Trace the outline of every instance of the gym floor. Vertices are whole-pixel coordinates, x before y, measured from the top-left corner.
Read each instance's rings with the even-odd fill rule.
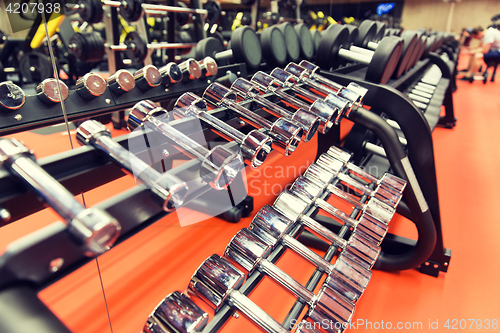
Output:
[[[500,199],[498,168],[500,153],[497,144],[500,117],[499,82],[483,84],[480,80],[473,83],[458,81],[458,89],[454,96],[455,111],[458,122],[454,129],[436,128],[433,134],[445,247],[453,251],[448,273],[442,273],[436,278],[421,274],[417,271],[387,272],[375,271],[367,290],[357,306],[350,331],[366,332],[392,328],[407,331],[443,331],[454,328],[469,331],[483,329],[498,330],[500,289],[497,285],[497,277],[500,273],[498,243],[500,225],[496,221],[496,204]],[[97,264],[93,261],[40,293],[41,299],[75,332],[110,332],[119,333],[138,332],[150,312],[163,297],[174,290],[184,290],[192,274],[202,261],[213,253],[221,254],[225,246],[236,232],[250,223],[249,217],[234,225],[215,218],[181,228],[176,215],[171,214],[100,257]],[[247,172],[249,194],[254,196],[256,209],[273,202],[276,194],[302,172],[305,166],[314,160],[316,139],[307,144],[302,144],[294,156],[286,159],[273,153],[262,169]],[[266,278],[249,297],[279,321],[283,320],[295,299]],[[4,249],[9,243],[30,232],[57,221],[59,217],[47,209],[0,229],[0,248]],[[65,132],[46,135],[23,133],[10,136],[23,140],[41,158],[70,148]],[[86,204],[90,206],[134,186],[132,177],[125,177],[85,194]],[[287,251],[277,265],[301,282],[306,283],[314,267]],[[411,238],[417,236],[412,223],[398,216],[391,224],[391,232]],[[223,332],[259,332],[241,316],[230,320]],[[196,213],[185,211],[187,218],[196,218]],[[465,67],[467,59],[462,58],[459,68]],[[113,137],[127,132],[113,130]],[[110,326],[105,306],[109,309]],[[106,302],[100,284],[104,286]]]

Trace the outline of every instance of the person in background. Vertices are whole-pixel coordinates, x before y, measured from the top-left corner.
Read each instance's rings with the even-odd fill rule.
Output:
[[[485,32],[483,28],[479,27],[472,30],[470,34],[472,38],[481,39],[481,42],[479,46],[470,50],[471,56],[467,73],[461,79],[472,83],[474,80],[474,74],[478,72],[484,60],[485,63],[490,62],[500,62],[500,31],[494,27],[489,27]]]

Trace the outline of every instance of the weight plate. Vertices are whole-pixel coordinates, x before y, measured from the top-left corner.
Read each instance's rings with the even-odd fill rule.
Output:
[[[295,24],[294,28],[298,36],[300,43],[300,52],[302,59],[311,60],[313,57],[315,49],[314,42],[311,34],[305,23]]]
[[[235,62],[245,62],[250,68],[256,69],[260,66],[262,59],[262,51],[259,39],[256,33],[248,26],[243,26],[234,30],[231,37],[231,46],[233,54],[233,58]]]
[[[444,41],[444,33],[440,32],[437,32],[436,37],[436,43],[434,47],[433,52],[436,52],[442,45]]]
[[[422,59],[426,56],[424,55],[427,45],[427,41],[428,37],[424,35],[421,37],[422,45],[419,52],[417,59],[418,59],[417,61]]]
[[[315,51],[317,54],[318,47],[321,41],[322,36],[321,32],[315,29],[313,30],[311,30],[311,32],[314,42],[315,47]]]
[[[19,69],[22,76],[28,82],[39,82],[45,79],[53,76],[52,64],[51,63],[48,56],[38,52],[29,52],[21,57],[19,64]]]
[[[348,28],[350,35],[350,44],[354,44],[357,40],[359,37],[359,31],[358,27],[349,24],[344,26]]]
[[[95,24],[101,22],[103,18],[104,12],[101,0],[80,0],[79,3],[80,7],[79,14],[82,19],[90,24]]]
[[[293,27],[290,22],[286,22],[278,25],[277,26],[283,34],[285,38],[288,57],[288,61],[296,62],[300,59],[300,55],[299,38]]]
[[[286,43],[285,38],[283,34],[280,29],[275,26],[271,26],[263,30],[260,37],[261,41],[262,52],[267,64],[272,67],[280,67],[285,65],[287,58]]]
[[[175,13],[176,20],[176,24],[179,26],[182,26],[188,23],[190,18],[191,18],[191,14],[189,13],[184,13],[179,12]],[[179,7],[184,8],[188,8],[188,7],[185,3],[178,1],[177,3],[176,1],[176,6]]]
[[[436,39],[435,35],[431,35],[433,36],[427,37],[426,44],[426,46],[423,54],[422,57],[427,57],[427,55],[431,52],[431,48],[432,48],[434,44]]]
[[[401,37],[404,41],[404,45],[401,57],[401,60],[396,71],[400,77],[402,74],[406,73],[409,67],[410,63],[413,59],[414,52],[418,44],[419,40],[416,32],[407,30],[403,32]]]
[[[382,38],[385,36],[386,30],[386,24],[382,22],[376,21],[377,31],[374,42],[375,41],[379,41],[383,39]]]
[[[422,37],[422,33],[416,31],[417,40],[417,44],[416,44],[413,52],[412,57],[409,64],[408,65],[407,71],[411,69],[416,64],[419,59],[419,57],[418,59],[419,53],[423,45]]]
[[[358,29],[359,29],[359,33],[358,38],[354,45],[364,48],[366,48],[368,43],[369,42],[374,40],[376,36],[377,32],[377,25],[374,21],[368,20],[364,20],[360,25]]]
[[[0,111],[10,111],[20,109],[24,105],[26,98],[23,90],[18,86],[10,81],[0,82]]]
[[[148,51],[147,45],[147,41],[138,33],[134,31],[127,33],[124,42],[127,47],[127,49],[125,52],[128,58],[134,63],[139,63],[143,62],[147,55]]]
[[[210,0],[203,5],[203,8],[207,10],[207,14],[206,21],[211,25],[218,23],[219,20],[221,16],[221,11],[222,11],[220,3],[216,1]]]
[[[208,56],[216,59],[215,54],[221,52],[225,50],[223,44],[217,39],[213,37],[208,37],[198,42],[195,48],[195,60],[199,60],[203,59]]]
[[[402,40],[396,37],[389,37],[381,40],[368,66],[365,79],[374,83],[387,84],[398,64],[403,48],[403,44]]]
[[[142,14],[142,1],[140,0],[122,0],[119,11],[120,15],[128,22],[134,22],[138,21]]]
[[[69,44],[74,46],[71,49],[74,55],[80,60],[84,62],[94,62],[101,61],[105,54],[105,46],[100,34],[97,32],[91,32],[87,33],[77,33],[72,36],[70,40]]]
[[[345,26],[341,25],[334,25],[329,27],[323,36],[319,45],[316,58],[316,65],[324,69],[329,69],[333,67],[335,68],[338,67],[339,62],[338,53],[340,48],[349,48],[349,30]]]

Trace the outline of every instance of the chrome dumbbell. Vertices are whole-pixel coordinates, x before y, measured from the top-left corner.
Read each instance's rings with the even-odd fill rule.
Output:
[[[201,179],[207,183],[213,188],[219,190],[226,189],[244,167],[244,163],[241,154],[233,152],[222,146],[217,146],[209,150],[168,124],[168,112],[150,101],[146,100],[138,103],[131,110],[128,120],[128,124],[129,130],[134,130],[139,127],[143,126],[161,134],[169,139],[171,143],[180,148],[181,152],[193,158],[197,158],[202,163],[200,171]]]
[[[290,332],[284,328],[274,319],[238,290],[244,282],[245,275],[225,259],[214,254],[204,261],[194,274],[188,286],[188,292],[197,296],[213,308],[216,313],[226,304],[232,308],[240,312],[253,323],[266,332],[271,333],[285,333]]]
[[[167,173],[162,174],[155,170],[142,160],[111,139],[111,133],[104,125],[97,121],[93,120],[88,120],[81,124],[77,130],[77,140],[82,145],[90,145],[108,156],[128,172],[133,174],[147,186],[161,205],[164,211],[170,212],[179,207],[183,204],[188,192],[188,187],[185,182],[174,176]]]
[[[243,100],[248,99],[255,101],[259,106],[267,112],[277,117],[283,117],[298,124],[303,128],[304,132],[303,140],[306,142],[310,141],[316,133],[319,127],[319,117],[303,109],[299,109],[295,112],[292,112],[260,96],[260,89],[249,81],[243,78],[238,78],[231,86],[231,90],[237,93]]]
[[[358,235],[360,235],[375,245],[380,245],[388,230],[388,225],[374,217],[367,212],[363,212],[358,220],[352,218],[344,212],[333,206],[319,197],[324,192],[324,188],[319,186],[315,183],[308,180],[301,176],[294,183],[290,191],[290,193],[303,200],[301,201],[294,198],[297,211],[303,211],[305,212],[312,206],[318,207],[347,225],[353,228]],[[309,167],[310,169],[314,164]]]
[[[273,148],[282,154],[287,156],[293,153],[300,142],[303,135],[303,129],[299,126],[284,118],[280,118],[273,122],[271,122],[256,113],[237,104],[237,95],[219,83],[213,83],[204,92],[203,97],[209,104],[215,107],[225,106],[234,112],[244,121],[257,128],[264,128],[269,136],[273,139]]]
[[[0,139],[0,167],[4,167],[17,177],[23,180],[25,184],[35,191],[50,207],[68,223],[67,227],[68,231],[78,244],[82,245],[87,256],[94,256],[102,253],[106,251],[114,244],[120,233],[121,228],[119,223],[114,218],[104,211],[96,208],[86,208],[76,200],[72,194],[37,164],[33,152],[16,139]]]
[[[339,293],[332,289],[327,285],[323,286],[317,295],[310,291],[275,265],[266,259],[273,247],[263,241],[249,229],[242,228],[234,237],[225,249],[224,256],[245,269],[250,274],[255,271],[259,271],[287,290],[300,300],[308,304],[309,309],[307,316],[317,318],[321,318],[329,323],[342,322],[349,322],[354,312],[354,304],[344,299]],[[346,284],[342,281],[338,280],[338,284]]]
[[[47,104],[56,104],[67,99],[69,95],[69,91],[67,85],[63,82],[59,80],[52,78],[48,78],[43,81],[37,85],[36,89],[36,93],[39,99],[43,102]]]
[[[274,247],[279,244],[284,246],[300,256],[322,271],[329,275],[324,283],[332,288],[352,302],[356,302],[363,294],[371,278],[372,272],[368,269],[358,264],[350,258],[356,255],[351,252],[351,248],[346,248],[337,258],[336,263],[331,263],[320,256],[288,234],[295,223],[289,219],[283,216],[276,210],[270,206],[264,206],[256,215],[249,227],[258,237],[266,243]]]
[[[327,154],[341,161],[351,174],[352,173],[371,183],[385,187],[386,189],[395,191],[402,194],[406,186],[406,182],[400,178],[396,176],[386,173],[379,179],[370,174],[362,169],[358,166],[350,162],[352,155],[349,153],[335,146],[331,146],[327,152]]]
[[[25,104],[26,98],[25,94],[22,88],[10,81],[0,82],[0,111],[4,111],[8,112],[19,109]]]
[[[205,312],[188,297],[178,291],[175,291],[164,298],[153,311],[150,315],[143,329],[143,333],[167,333],[171,332],[182,333],[192,333],[201,332],[208,322],[208,314]]]
[[[219,135],[230,141],[235,141],[239,144],[243,158],[254,168],[259,167],[267,157],[272,148],[272,141],[270,137],[257,130],[252,130],[246,135],[225,123],[225,122],[206,112],[206,101],[191,92],[189,92],[180,96],[177,100],[174,106],[174,115],[182,117],[192,116],[196,116],[205,124]]]
[[[325,134],[331,128],[336,120],[340,115],[339,109],[325,102],[324,100],[318,99],[311,104],[309,104],[287,93],[280,90],[282,88],[282,84],[273,77],[261,71],[257,71],[253,76],[250,81],[260,88],[262,90],[266,92],[272,92],[283,103],[297,110],[306,110],[313,114],[317,115],[320,119],[320,123],[319,132]]]

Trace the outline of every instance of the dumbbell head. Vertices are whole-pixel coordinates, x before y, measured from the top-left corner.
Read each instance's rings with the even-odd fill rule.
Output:
[[[178,65],[183,75],[182,81],[186,82],[190,80],[196,80],[200,78],[202,74],[202,71],[199,64],[195,59],[189,58]]]
[[[133,76],[135,81],[138,88],[145,91],[152,88],[157,87],[162,83],[162,77],[159,71],[155,66],[151,65],[147,65],[142,68],[136,71]]]
[[[0,83],[0,111],[11,111],[19,109],[24,105],[26,99],[24,91],[17,85],[10,81]]]
[[[289,219],[283,215],[274,208],[268,205],[266,205],[255,215],[249,227],[259,238],[269,245],[274,246],[282,236],[286,234],[295,222]]]
[[[153,311],[143,329],[145,333],[163,333],[167,332],[184,333],[190,333],[201,332],[208,322],[208,315],[187,296],[177,291],[175,291],[164,298]]]
[[[317,298],[316,306],[310,308],[306,314],[302,323],[302,328],[299,328],[296,332],[308,333],[319,332],[336,333],[343,332],[351,320],[355,310],[354,304],[347,300],[339,293],[327,286],[323,286],[319,292]],[[308,328],[312,326],[312,330]]]
[[[310,141],[316,132],[319,127],[319,121],[318,117],[311,113],[303,109],[299,109],[292,115],[291,120],[299,124],[305,131],[304,136],[305,137],[304,141],[306,142]],[[231,86],[231,89],[244,99],[248,98],[252,98],[262,93],[260,89],[254,84],[247,80],[243,78],[239,78],[235,80]]]
[[[169,63],[159,68],[159,71],[161,75],[162,79],[162,85],[167,86],[171,84],[177,83],[182,81],[183,77],[183,74],[181,70],[178,65],[172,62]]]
[[[225,302],[227,297],[233,289],[237,289],[243,284],[245,277],[244,273],[240,271],[236,268],[226,259],[214,254],[204,261],[196,271],[192,277],[188,286],[188,292],[197,296],[203,300],[217,312]]]
[[[353,257],[350,252],[343,253],[338,257],[333,266],[333,270],[326,279],[324,283],[341,294],[348,300],[356,303],[363,294],[367,287],[373,273],[365,266],[356,261],[356,257]]]
[[[83,76],[76,81],[76,91],[81,97],[89,99],[103,95],[107,89],[106,82],[100,75],[91,72]]]
[[[257,130],[252,130],[245,136],[240,144],[240,148],[244,159],[252,165],[252,167],[257,167],[261,165],[267,157],[272,148],[272,140],[265,134]],[[188,92],[180,96],[177,100],[174,106],[174,112],[179,114],[183,117],[197,114],[197,112],[194,108],[205,111],[207,106],[206,101],[192,93]]]
[[[116,94],[121,94],[125,92],[131,91],[135,86],[135,80],[132,74],[126,70],[123,69],[119,70],[108,78],[107,82],[110,90]]]
[[[218,66],[215,60],[211,57],[208,56],[198,61],[200,67],[202,71],[202,77],[205,77],[216,76],[218,72]]]
[[[299,23],[294,26],[294,28],[298,36],[300,43],[300,50],[301,58],[310,60],[313,58],[315,49],[314,41],[310,31],[307,26],[303,23]]]
[[[285,66],[287,59],[287,55],[286,42],[282,32],[277,26],[271,26],[263,30],[260,36],[260,40],[262,48],[262,54],[266,61],[269,66]]]
[[[59,103],[61,102],[61,97],[62,95],[62,100],[66,100],[69,94],[69,90],[65,83],[59,80],[52,78],[48,78],[43,81],[37,85],[36,90],[37,95],[43,102],[48,104]]]
[[[243,228],[231,239],[224,252],[225,257],[229,258],[242,267],[251,274],[256,267],[257,267],[260,260],[266,258],[271,253],[272,247],[261,240],[253,232],[246,228]]]
[[[303,129],[297,125],[283,118],[278,118],[268,129],[268,134],[273,140],[273,148],[286,156],[294,152],[301,140],[303,133]],[[210,103],[214,105],[221,105],[221,101],[228,100],[234,103],[237,101],[237,97],[235,93],[233,93],[227,88],[218,83],[213,83],[204,92],[203,97]],[[249,112],[253,111],[248,110]]]
[[[298,36],[296,32],[291,23],[285,22],[278,25],[277,26],[283,34],[285,38],[288,57],[287,57],[289,61],[298,61],[300,57],[300,44]]]

